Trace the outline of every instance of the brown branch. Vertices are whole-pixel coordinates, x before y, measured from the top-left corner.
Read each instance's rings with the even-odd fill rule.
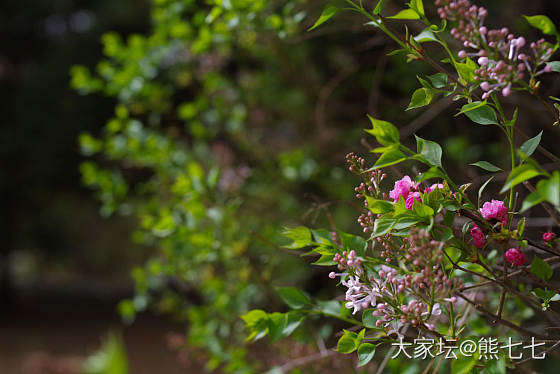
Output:
[[[456,295],[463,299],[475,307],[476,309],[497,322],[498,323],[511,328],[522,334],[526,336],[533,336],[542,339],[546,338],[546,336],[536,332],[528,330],[522,327],[518,326],[511,322],[495,315],[489,311],[485,309],[482,305],[478,304],[471,300],[460,292],[456,292]]]

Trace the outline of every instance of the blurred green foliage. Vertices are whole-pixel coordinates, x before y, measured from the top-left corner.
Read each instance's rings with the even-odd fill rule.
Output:
[[[90,356],[85,360],[83,365],[84,369],[84,374],[128,374],[128,360],[126,351],[121,337],[114,333],[110,333],[104,341],[101,348],[95,353]]]
[[[299,209],[299,195],[333,171],[320,161],[314,148],[298,149],[298,131],[287,112],[296,118],[309,104],[302,93],[288,84],[283,73],[274,71],[289,52],[297,60],[302,58],[295,47],[278,42],[296,31],[305,14],[299,7],[300,2],[235,1],[214,1],[202,6],[195,1],[157,0],[152,3],[152,32],[147,36],[133,34],[124,39],[114,32],[102,37],[105,57],[93,72],[82,66],[72,67],[72,86],[81,93],[102,93],[116,99],[115,116],[109,120],[100,136],[83,133],[79,139],[83,154],[92,158],[80,166],[84,183],[96,190],[102,203],[102,214],[108,216],[116,212],[132,217],[138,223],[132,239],[155,249],[144,267],[135,268],[131,273],[136,285],[136,297],[121,303],[118,308],[126,321],[133,321],[135,314],[150,306],[188,321],[188,341],[191,346],[203,348],[208,354],[207,368],[213,370],[224,364],[226,372],[250,372],[252,366],[245,361],[241,315],[252,306],[271,302],[271,285],[280,282],[291,282],[306,275],[298,260],[275,250],[269,243],[275,240],[277,228]],[[342,183],[338,186],[324,186],[330,197],[338,197],[345,187]]]

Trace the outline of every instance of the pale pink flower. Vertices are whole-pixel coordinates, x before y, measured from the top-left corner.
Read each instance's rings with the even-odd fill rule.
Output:
[[[472,236],[475,247],[479,248],[479,249],[484,247],[486,243],[486,238],[483,232],[478,226],[474,225],[474,226],[470,231],[470,235]]]
[[[519,266],[523,265],[528,262],[525,256],[524,253],[515,248],[511,248],[505,253],[505,257],[508,262],[509,262],[514,266]]]
[[[406,199],[405,203],[406,209],[411,210],[415,201],[422,202],[421,198],[421,194],[418,192],[412,192],[414,193],[410,193]]]
[[[507,222],[507,209],[503,201],[499,200],[493,200],[490,202],[485,202],[480,210],[482,215],[486,220],[495,219],[501,222],[502,225],[505,225]]]
[[[426,193],[429,193],[435,190],[436,189],[444,189],[444,185],[441,183],[437,183],[432,185],[426,189]]]
[[[545,242],[549,242],[555,239],[556,235],[556,234],[550,231],[543,233],[543,235],[542,237]]]
[[[416,188],[416,184],[414,184],[408,175],[402,178],[402,179],[395,182],[394,189],[390,191],[389,195],[396,203],[402,195],[405,200],[406,200],[409,194],[412,190]]]

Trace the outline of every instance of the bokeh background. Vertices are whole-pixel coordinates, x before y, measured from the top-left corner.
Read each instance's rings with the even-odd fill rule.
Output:
[[[97,351],[109,332],[116,331],[112,339],[122,339],[127,351],[131,373],[161,373],[198,372],[202,366],[192,357],[181,357],[173,347],[187,327],[183,320],[151,308],[137,315],[133,324],[123,324],[116,305],[135,293],[130,270],[145,263],[158,247],[130,239],[139,224],[134,216],[106,213],[92,190],[84,186],[79,165],[90,158],[79,151],[78,137],[85,131],[99,137],[121,98],[102,92],[83,96],[71,86],[70,69],[77,64],[93,69],[103,56],[102,35],[112,30],[123,37],[133,34],[148,35],[154,22],[150,15],[155,6],[166,7],[165,1],[133,0],[4,0],[0,6],[0,199],[0,373],[81,373],[84,358]],[[397,124],[404,139],[417,132],[424,138],[439,140],[444,146],[447,162],[459,180],[480,185],[485,179],[460,165],[482,159],[505,165],[507,161],[499,134],[452,117],[455,110],[451,100],[444,100],[424,111],[403,112],[408,103],[408,93],[418,86],[415,75],[432,73],[420,63],[406,64],[403,57],[386,55],[394,46],[383,36],[366,27],[358,16],[343,14],[318,31],[305,32],[322,9],[322,1],[294,2],[296,18],[288,30],[266,33],[248,53],[247,48],[229,54],[220,73],[232,76],[232,82],[253,82],[258,98],[243,97],[250,105],[241,131],[260,135],[245,140],[257,150],[252,153],[237,148],[220,131],[200,136],[200,128],[187,127],[185,138],[203,139],[217,153],[224,144],[238,164],[258,165],[254,157],[270,161],[265,173],[252,175],[284,191],[277,206],[252,207],[254,213],[261,211],[263,219],[278,212],[275,222],[328,226],[331,212],[340,228],[352,231],[355,211],[351,206],[353,177],[345,170],[344,155],[351,151],[367,155],[362,129],[367,127],[366,112]],[[533,35],[520,14],[546,14],[559,23],[560,2],[552,0],[497,0],[477,2],[490,8],[490,25],[508,25],[517,32]],[[332,285],[326,284],[323,270],[294,265],[293,279],[301,280],[312,294],[332,294]],[[547,127],[546,115],[533,102],[513,97],[510,103],[524,109],[519,125],[530,137],[536,135],[535,120]],[[549,93],[558,95],[560,80],[547,82]],[[542,144],[555,151],[557,145],[548,138]],[[276,251],[272,244],[261,243],[264,251]],[[290,2],[274,1],[275,7],[280,8]],[[252,93],[250,83],[243,91]],[[201,1],[200,8],[211,8]],[[399,1],[391,5],[397,11]]]

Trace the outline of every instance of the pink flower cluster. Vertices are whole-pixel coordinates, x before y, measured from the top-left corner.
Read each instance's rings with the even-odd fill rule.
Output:
[[[501,91],[503,96],[510,96],[513,84],[518,83],[524,79],[527,72],[532,78],[553,70],[545,63],[552,57],[554,47],[543,39],[529,45],[532,52],[532,57],[522,51],[527,43],[524,37],[516,37],[505,28],[490,30],[484,25],[484,21],[488,14],[486,9],[472,4],[467,0],[436,0],[435,4],[439,7],[438,12],[440,18],[452,21],[457,21],[457,25],[451,31],[452,36],[461,42],[465,48],[475,49],[471,53],[461,49],[457,56],[462,59],[471,57],[477,61],[480,67],[475,70],[475,80],[479,81],[481,88],[484,92],[482,98],[487,99],[493,91]]]
[[[507,222],[508,216],[508,212],[506,207],[503,201],[499,200],[493,200],[489,202],[485,202],[480,210],[480,212],[484,218],[484,219],[489,220],[496,220],[500,222],[504,226]]]
[[[527,260],[523,252],[522,252],[515,248],[511,248],[506,251],[505,256],[506,260],[512,264],[514,266],[521,266],[527,263]]]
[[[406,209],[411,210],[415,201],[422,202],[421,195],[419,188],[420,183],[415,183],[411,180],[410,176],[406,175],[401,179],[396,181],[393,190],[390,191],[389,196],[392,200],[396,202],[400,199],[401,195],[405,201]],[[429,193],[436,189],[443,189],[444,185],[440,183],[432,185],[425,190],[426,193]]]

